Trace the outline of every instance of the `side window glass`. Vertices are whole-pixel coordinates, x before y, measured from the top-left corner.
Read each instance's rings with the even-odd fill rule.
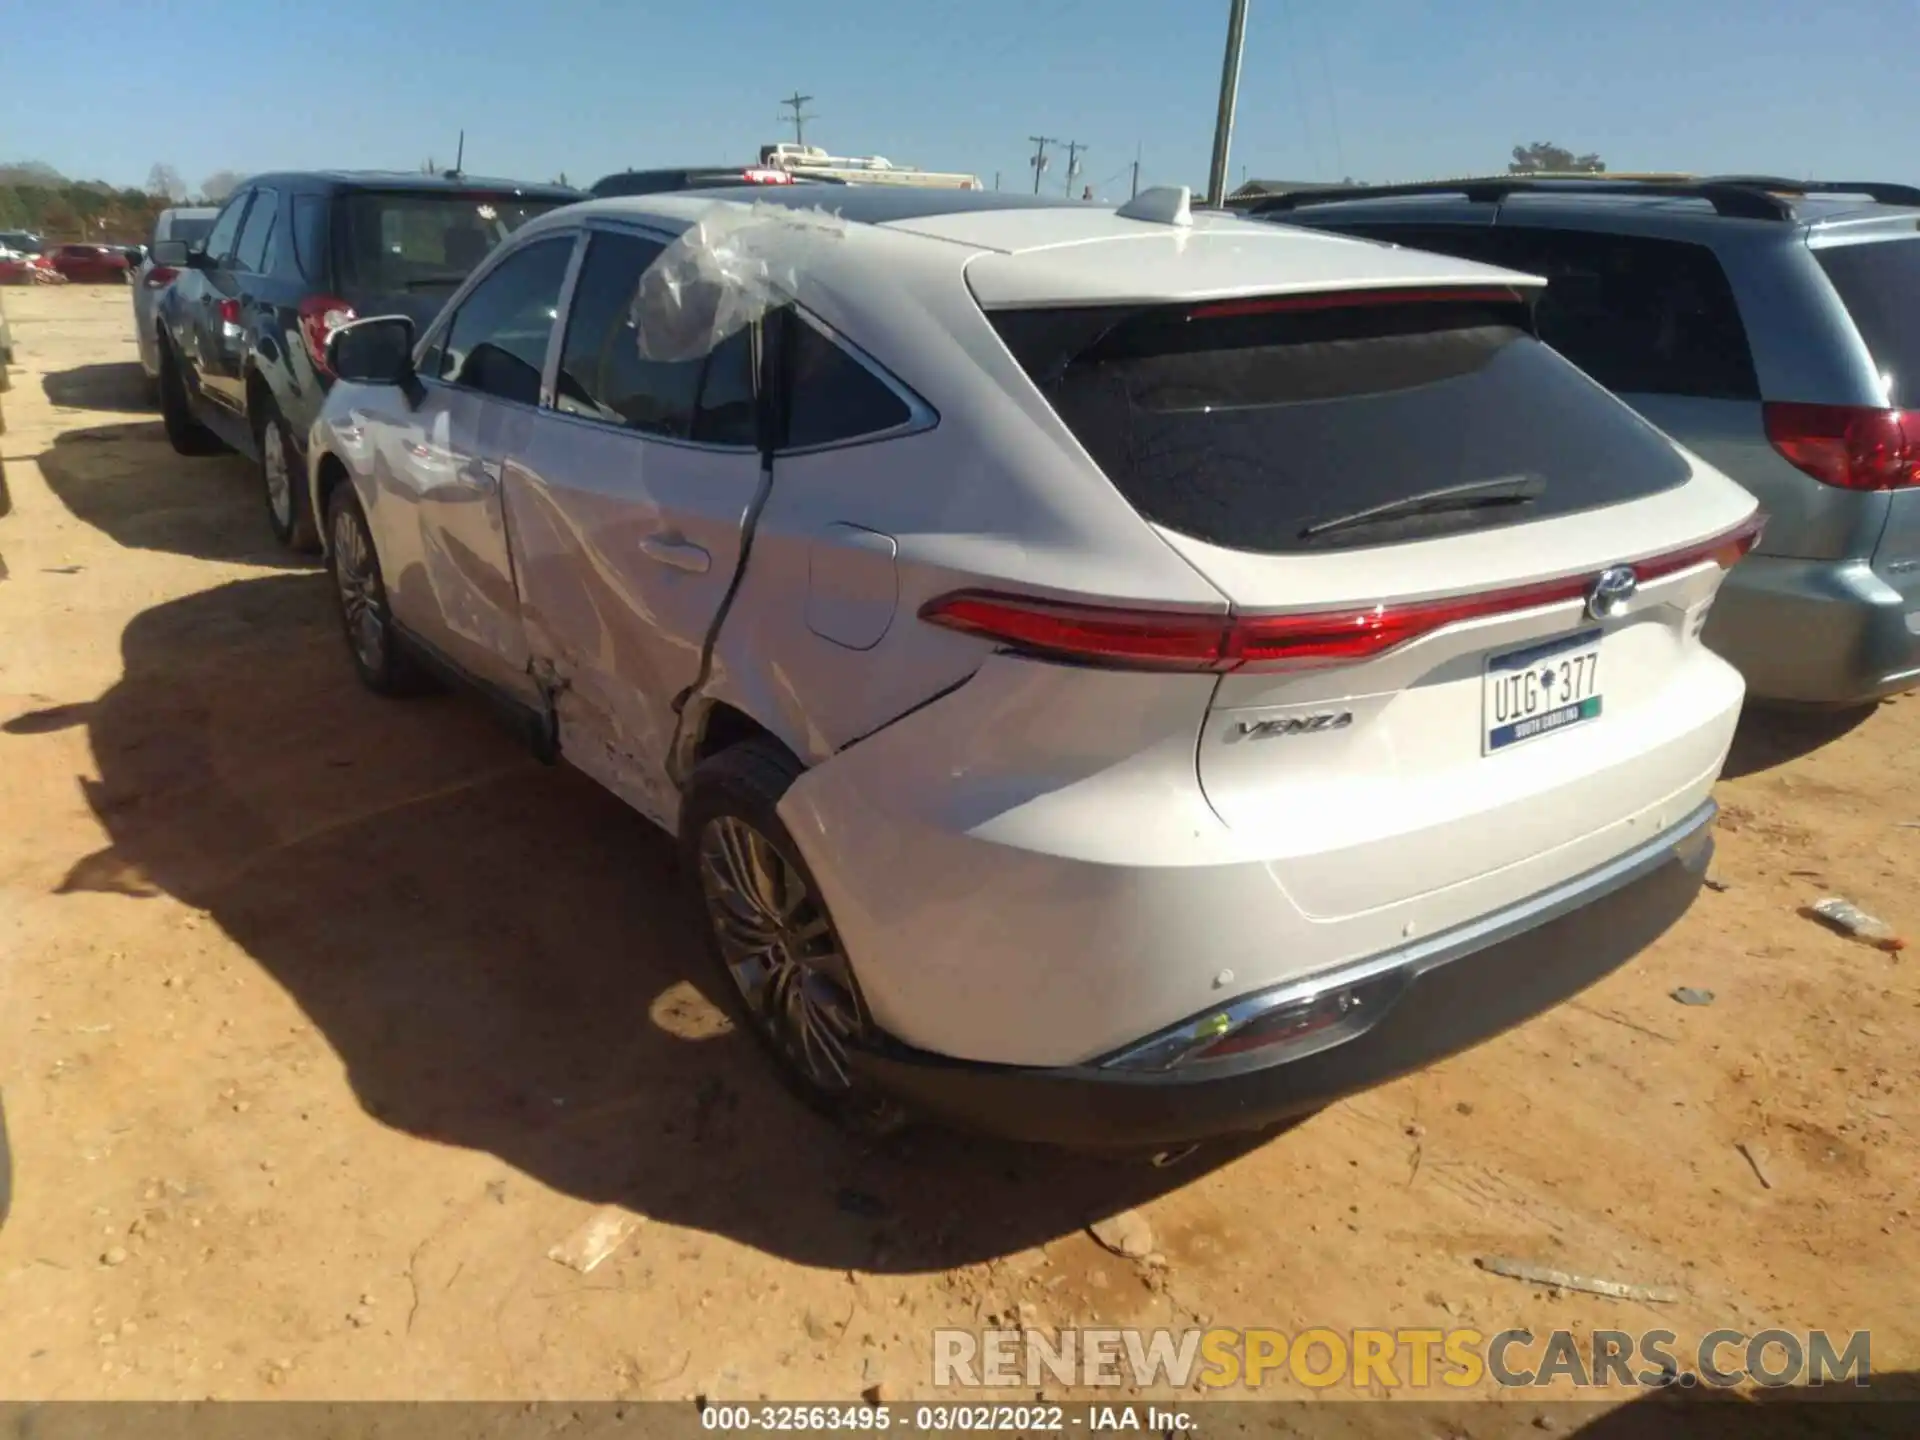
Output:
[[[1496,241],[1491,227],[1462,225],[1381,223],[1361,223],[1338,226],[1336,232],[1420,250],[1493,264],[1505,263],[1499,258]]]
[[[453,384],[528,405],[537,405],[549,339],[557,319],[559,295],[574,245],[573,235],[542,239],[506,257],[468,294],[448,327],[436,367],[427,372]]]
[[[661,362],[642,355],[633,306],[642,274],[662,252],[663,245],[645,238],[610,231],[592,234],[568,321],[555,397],[557,410],[650,434],[715,444],[751,446],[755,436],[752,330],[739,329],[703,357]]]
[[[317,194],[295,194],[291,209],[293,258],[301,275],[317,283],[324,283],[327,230],[326,198]]]
[[[231,198],[215,221],[204,242],[204,253],[214,262],[224,262],[231,253],[252,192],[243,190]]]
[[[1550,284],[1536,308],[1540,337],[1615,392],[1742,400],[1758,399],[1759,390],[1746,334],[1726,273],[1710,249],[1690,243],[1641,237],[1514,227],[1508,230],[1504,264],[1544,276]]]
[[[892,429],[911,419],[909,406],[861,362],[808,321],[796,315],[789,329],[787,372],[790,396],[786,448],[797,449],[844,442]]]
[[[262,188],[254,191],[254,200],[241,233],[235,253],[235,269],[247,273],[261,273],[265,270],[267,250],[278,215],[278,191]]]

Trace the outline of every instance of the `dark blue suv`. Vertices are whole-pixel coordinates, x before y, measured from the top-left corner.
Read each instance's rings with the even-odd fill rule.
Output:
[[[481,259],[525,221],[584,197],[571,188],[448,174],[306,172],[259,175],[230,196],[204,239],[191,249],[181,242],[159,242],[154,259],[179,270],[154,311],[162,412],[168,438],[179,453],[199,455],[227,446],[257,460],[272,531],[282,543],[307,551],[318,547],[304,481],[306,440],[333,378],[324,360],[327,336],[345,322],[372,314],[407,314],[422,330]]]

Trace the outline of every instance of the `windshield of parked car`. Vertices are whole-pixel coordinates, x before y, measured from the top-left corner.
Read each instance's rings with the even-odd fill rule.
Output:
[[[1901,408],[1920,408],[1920,237],[1819,247],[1813,253],[1849,311],[1887,388],[1886,403]]]
[[[203,240],[211,230],[215,216],[209,215],[205,217],[189,217],[175,216],[168,223],[168,238],[193,245]]]
[[[562,201],[477,192],[367,192],[347,195],[335,204],[334,247],[342,285],[358,289],[392,293],[453,290],[489,252],[526,222],[559,207]]]

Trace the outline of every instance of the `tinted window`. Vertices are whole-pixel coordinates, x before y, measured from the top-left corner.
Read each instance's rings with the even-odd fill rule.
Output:
[[[1888,388],[1887,403],[1902,408],[1920,408],[1920,237],[1821,247],[1812,252],[1843,300]]]
[[[265,271],[267,250],[278,215],[278,191],[263,188],[255,191],[255,198],[246,220],[235,252],[234,267],[242,272],[259,273]]]
[[[801,320],[790,326],[788,449],[843,442],[885,431],[906,423],[912,416],[907,404],[871,371],[810,323]]]
[[[169,218],[164,216],[156,219],[156,228],[151,240],[170,239],[186,242],[190,245],[201,241],[207,236],[213,226],[213,217],[173,215]]]
[[[446,333],[438,362],[438,375],[449,382],[528,405],[537,404],[549,338],[556,322],[559,295],[575,241],[571,235],[539,241],[504,259],[463,301]]]
[[[231,198],[214,222],[208,234],[204,247],[205,255],[216,261],[223,261],[231,254],[251,192],[243,191]]]
[[[1669,442],[1523,330],[1514,305],[1424,303],[1209,317],[1170,307],[1138,315],[1096,310],[1000,312],[993,323],[1086,450],[1143,516],[1172,530],[1233,549],[1274,553],[1373,545],[1541,519],[1632,499],[1683,483],[1690,471]],[[1484,486],[1487,502],[1322,529],[1361,511],[1461,486]]]
[[[498,244],[528,220],[559,207],[557,200],[532,200],[484,192],[351,192],[339,198],[334,213],[334,254],[344,286],[389,293],[452,292]]]
[[[635,236],[601,231],[593,235],[576,287],[555,394],[556,409],[648,433],[720,444],[754,444],[753,334],[737,330],[706,356],[682,361],[657,361],[643,356],[632,310],[641,275],[663,250],[660,244]]]
[[[326,197],[315,194],[295,194],[291,208],[293,258],[301,274],[311,280],[324,283],[324,257],[326,253]]]
[[[1535,311],[1539,336],[1610,388],[1620,392],[1745,400],[1760,398],[1745,329],[1727,277],[1710,248],[1689,243],[1639,237],[1505,225],[1493,227],[1341,223],[1340,231],[1537,274],[1550,282]]]
[[[1619,392],[1740,400],[1758,400],[1759,390],[1746,335],[1730,285],[1715,255],[1705,246],[1639,237],[1515,227],[1507,232],[1496,262],[1546,277],[1550,284],[1537,309],[1538,334],[1602,383]]]

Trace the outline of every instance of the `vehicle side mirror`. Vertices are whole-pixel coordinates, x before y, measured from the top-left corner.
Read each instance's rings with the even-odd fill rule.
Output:
[[[415,340],[415,324],[407,316],[373,316],[353,321],[332,331],[326,343],[327,363],[339,379],[352,383],[410,387],[415,377],[412,356]]]
[[[178,269],[188,268],[191,263],[191,256],[187,241],[167,239],[155,242],[151,250],[151,258],[156,266],[163,266]]]

